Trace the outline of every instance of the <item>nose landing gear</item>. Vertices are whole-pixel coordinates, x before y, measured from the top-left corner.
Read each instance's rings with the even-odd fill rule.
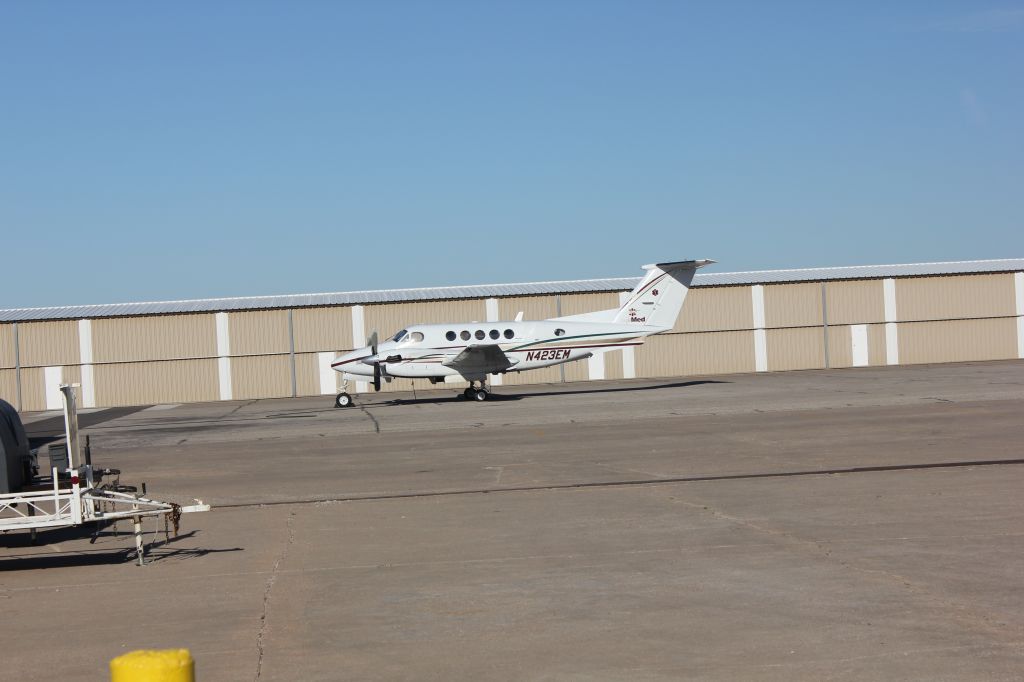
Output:
[[[348,382],[348,378],[343,378],[342,383],[341,392],[337,394],[335,402],[335,408],[341,408],[350,407],[354,405],[353,399],[347,392]]]

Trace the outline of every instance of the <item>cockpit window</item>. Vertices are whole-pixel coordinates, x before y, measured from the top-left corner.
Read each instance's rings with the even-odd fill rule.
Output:
[[[401,341],[407,334],[407,330],[403,329],[395,334],[395,335],[391,340],[395,342]]]
[[[422,342],[424,339],[424,335],[420,332],[415,331],[410,334],[410,338],[412,342]]]

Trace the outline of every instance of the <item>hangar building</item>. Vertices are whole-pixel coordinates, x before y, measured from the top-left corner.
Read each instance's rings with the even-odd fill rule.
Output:
[[[24,411],[60,408],[60,383],[80,383],[81,407],[97,407],[336,394],[341,377],[328,366],[336,354],[361,346],[372,329],[386,335],[412,323],[511,320],[520,310],[531,320],[617,307],[638,277],[533,283],[0,310],[0,396]],[[772,371],[1024,358],[1024,259],[698,274],[675,329],[634,348],[613,351],[586,361],[495,378],[494,385]],[[409,390],[410,380],[395,379],[384,390]]]

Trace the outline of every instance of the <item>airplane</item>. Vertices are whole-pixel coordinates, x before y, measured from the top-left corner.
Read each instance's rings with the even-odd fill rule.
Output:
[[[587,359],[596,354],[642,344],[646,337],[668,331],[674,327],[696,269],[716,262],[712,260],[688,260],[645,265],[646,274],[619,308],[535,321],[524,321],[520,312],[513,321],[430,324],[414,324],[403,329],[386,341],[378,342],[376,330],[370,334],[368,345],[335,358],[330,366],[343,375],[342,392],[336,396],[335,407],[349,407],[355,403],[347,391],[348,380],[371,380],[376,391],[380,391],[382,378],[389,382],[395,377],[429,380],[433,384],[443,382],[447,376],[460,377],[471,384],[463,393],[468,400],[485,401],[488,397],[487,376],[513,372],[522,372]]]

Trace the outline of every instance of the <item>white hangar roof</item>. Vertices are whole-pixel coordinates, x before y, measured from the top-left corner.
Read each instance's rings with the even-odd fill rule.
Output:
[[[0,322],[30,321],[249,310],[428,301],[538,295],[602,292],[631,290],[638,282],[640,277],[617,278],[424,288],[201,299],[170,301],[5,309],[0,309]],[[907,264],[857,266],[697,274],[692,286],[699,287],[803,282],[1024,271],[1024,258]]]

